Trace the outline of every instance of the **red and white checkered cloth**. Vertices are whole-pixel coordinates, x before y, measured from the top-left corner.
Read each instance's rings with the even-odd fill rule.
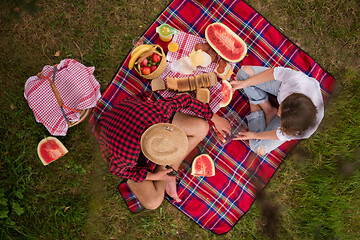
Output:
[[[100,85],[93,75],[95,67],[87,67],[80,63],[72,59],[64,59],[56,66],[55,85],[65,106],[66,106],[72,109],[83,110],[94,107],[101,96],[100,89]],[[25,83],[24,97],[27,99],[29,106],[32,110],[35,116],[36,121],[42,123],[47,129],[51,135],[60,136],[66,135],[68,129],[68,125],[47,79],[40,78],[37,76],[31,76]],[[70,122],[77,122],[80,118],[80,113],[69,110],[64,108],[65,114]],[[54,66],[46,65],[43,69],[41,75],[47,77],[52,81],[54,70]]]
[[[178,43],[179,47],[178,51],[174,52],[168,52],[166,57],[168,62],[166,69],[160,77],[162,79],[166,82],[166,78],[167,76],[179,78],[183,77],[187,77],[190,75],[184,75],[180,73],[172,71],[170,67],[171,63],[176,61],[181,58],[189,55],[194,48],[197,43],[205,43],[206,39],[190,34],[183,32],[178,33],[173,36],[172,42]],[[221,91],[222,87],[221,81],[218,81],[215,85],[209,88],[210,92],[210,102],[209,104],[211,109],[215,114],[220,108],[220,103],[222,99]],[[209,72],[214,72],[217,65],[217,61],[216,63],[211,63],[207,68],[201,67],[197,67],[195,72],[191,75],[194,75]],[[169,97],[174,96],[177,92],[166,90],[159,92],[162,97]],[[190,110],[184,110],[183,112],[187,114],[194,115]],[[192,92],[190,93],[194,98],[196,93]]]

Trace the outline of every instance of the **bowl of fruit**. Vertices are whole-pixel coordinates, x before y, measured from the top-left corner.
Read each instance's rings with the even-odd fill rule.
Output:
[[[166,68],[166,64],[167,64],[165,55],[163,50],[161,46],[157,45],[150,45],[145,44],[135,47],[131,53],[131,58],[129,64],[129,69],[135,68],[136,72],[141,76],[146,79],[152,79],[157,78],[163,73]]]

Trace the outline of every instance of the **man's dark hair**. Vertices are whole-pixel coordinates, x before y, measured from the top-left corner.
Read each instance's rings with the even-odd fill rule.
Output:
[[[316,122],[316,117],[317,111],[316,107],[313,103],[310,98],[303,94],[299,93],[293,93],[284,99],[281,105],[281,131],[288,135],[301,135],[310,127],[314,126]]]

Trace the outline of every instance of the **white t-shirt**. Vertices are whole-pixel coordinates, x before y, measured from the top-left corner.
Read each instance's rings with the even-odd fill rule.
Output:
[[[274,79],[282,82],[279,91],[277,98],[279,104],[288,96],[294,93],[301,93],[305,95],[311,99],[317,109],[316,120],[316,124],[312,127],[306,130],[302,136],[292,136],[284,134],[280,131],[280,128],[277,129],[276,134],[279,139],[284,141],[285,140],[297,139],[308,138],[315,132],[319,125],[324,115],[324,105],[319,82],[314,78],[310,77],[303,73],[289,68],[280,67],[276,67],[274,70]]]

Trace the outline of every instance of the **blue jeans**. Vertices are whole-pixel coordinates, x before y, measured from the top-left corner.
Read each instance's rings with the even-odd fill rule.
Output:
[[[272,94],[277,96],[281,85],[281,81],[273,80],[268,82],[258,84],[253,86],[247,87],[243,89],[248,97],[249,98],[249,102],[256,105],[262,103],[266,102],[268,99],[268,93]],[[250,113],[246,118],[248,122],[249,131],[254,132],[259,132],[275,130],[281,126],[280,117],[277,115],[273,118],[268,126],[266,126],[264,111],[260,110],[255,112]],[[267,140],[250,139],[249,141],[250,147],[252,151],[257,152],[262,145],[266,153],[268,153],[276,148],[286,141],[275,140],[271,139]],[[236,79],[239,81],[244,81],[250,77],[242,68],[237,72]],[[254,71],[255,75],[256,75],[268,69],[267,67],[257,66],[250,66]]]

